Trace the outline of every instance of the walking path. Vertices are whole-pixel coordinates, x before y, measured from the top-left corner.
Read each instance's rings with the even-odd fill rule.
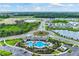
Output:
[[[30,32],[24,34],[21,34],[22,35],[8,36],[8,37],[2,37],[2,38],[0,38],[0,41],[4,40],[5,45],[6,44],[9,48],[11,48],[12,50],[14,50],[14,52],[15,52],[15,50],[18,50],[19,49],[19,50],[27,51],[29,54],[26,54],[29,55],[30,54],[31,56],[33,53],[23,48],[17,47],[16,46],[11,46],[11,45],[9,45],[5,42],[5,40],[7,40],[7,39],[14,39],[14,38],[25,38],[29,35],[33,36],[33,32],[38,31],[38,30],[41,30],[41,31],[47,31],[49,34],[48,34],[49,37],[53,38],[60,41],[66,42],[77,45],[79,46],[79,42],[75,41],[76,40],[67,39],[59,36],[60,36],[54,35],[55,33],[51,31],[47,31],[47,30],[45,30],[45,20],[43,19],[39,27],[38,27],[38,30],[30,31]],[[47,54],[43,54],[43,55],[47,55]],[[18,52],[14,53],[17,54]],[[51,54],[48,54],[48,55],[51,55]],[[6,49],[8,49],[7,47]],[[4,46],[1,46],[4,47]],[[1,48],[1,47],[0,47]],[[19,53],[20,54],[20,53]],[[42,55],[42,54],[41,54]]]
[[[5,39],[4,41],[4,45],[5,44],[11,49],[6,48],[13,53],[13,55],[17,54],[18,56],[18,54],[20,55],[24,54],[22,55],[28,55],[26,56],[30,55],[34,54],[33,53],[29,51],[24,48],[19,47],[15,46],[12,46],[6,43]],[[18,51],[18,50],[23,50],[19,52]],[[28,53],[23,53],[23,52],[27,52]],[[20,54],[18,53],[22,53]],[[4,49],[3,48],[3,50],[4,50]],[[6,50],[6,49],[5,48],[5,50]]]

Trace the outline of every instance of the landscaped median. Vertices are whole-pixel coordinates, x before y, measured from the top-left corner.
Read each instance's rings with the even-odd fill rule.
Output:
[[[0,55],[3,56],[8,56],[12,55],[12,53],[4,50],[0,50]]]

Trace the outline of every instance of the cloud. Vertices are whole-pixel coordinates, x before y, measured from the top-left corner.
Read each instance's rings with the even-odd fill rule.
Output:
[[[12,6],[8,4],[0,4],[0,7],[4,7],[8,8]]]
[[[4,9],[0,9],[0,12],[11,12],[11,10],[9,9],[2,8]]]
[[[65,6],[69,7],[74,6],[74,4],[70,4],[69,2],[69,4],[63,3],[50,3],[50,5],[55,6],[67,7]]]
[[[74,6],[74,4],[67,4],[67,6]]]
[[[48,10],[48,9],[47,5],[41,6],[39,5],[41,4],[32,4],[30,5],[17,5],[16,8],[17,11],[44,11]]]
[[[70,9],[72,12],[72,7],[74,9],[79,7],[76,7],[77,5],[69,3],[46,3],[48,4],[43,5],[45,4],[30,4],[32,5],[28,4],[30,5],[24,4],[18,4],[14,5],[10,4],[0,4],[0,11],[22,11],[20,12],[25,11],[29,11],[27,12],[31,11],[35,11],[33,12],[38,11],[42,11],[40,12],[45,11],[68,11]]]
[[[38,6],[35,6],[31,7],[31,10],[35,11],[39,11],[43,9],[42,7]]]
[[[35,10],[41,10],[42,8],[38,6],[33,9]]]
[[[33,11],[49,11],[49,7],[47,6],[34,6],[30,9]]]
[[[0,4],[0,12],[6,12],[11,11],[11,5],[9,4]]]
[[[26,11],[30,10],[29,7],[18,5],[15,7],[16,12],[17,11]]]
[[[63,4],[59,3],[50,3],[50,5],[55,6],[65,6]]]

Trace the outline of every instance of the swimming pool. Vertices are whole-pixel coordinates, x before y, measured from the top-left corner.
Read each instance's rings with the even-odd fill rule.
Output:
[[[41,41],[28,41],[26,42],[27,46],[31,47],[35,46],[34,47],[38,48],[42,48],[47,46],[50,45],[45,42]]]

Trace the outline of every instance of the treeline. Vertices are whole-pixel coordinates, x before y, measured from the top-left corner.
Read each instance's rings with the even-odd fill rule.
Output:
[[[16,13],[18,14],[14,16],[33,16],[37,18],[78,18],[79,16],[79,12],[27,12],[23,13],[19,12],[21,13]]]
[[[1,18],[6,17],[7,19],[7,17],[20,16],[33,16],[37,18],[79,18],[79,12],[15,12],[13,13],[0,13],[0,17],[3,17]]]
[[[0,18],[8,18],[12,15],[11,14],[7,13],[0,13]]]

